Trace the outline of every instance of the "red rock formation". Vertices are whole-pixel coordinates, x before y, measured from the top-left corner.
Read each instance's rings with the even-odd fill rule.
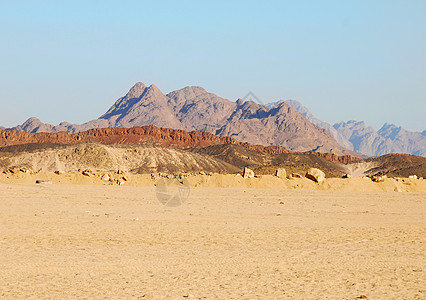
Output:
[[[324,158],[330,161],[336,162],[344,164],[351,162],[357,161],[361,161],[363,159],[356,157],[348,155],[340,156],[330,153],[322,153],[309,151],[307,152],[302,152],[306,154],[311,154],[319,156]]]
[[[290,153],[293,152],[279,146],[271,146],[255,145],[248,143],[241,143],[230,137],[222,137],[206,132],[190,131],[192,132],[167,128],[159,128],[150,124],[149,126],[126,128],[111,128],[91,129],[86,131],[70,134],[66,132],[50,133],[45,132],[39,133],[31,133],[16,131],[7,131],[0,129],[0,147],[15,145],[35,143],[46,143],[69,144],[89,142],[95,142],[105,144],[152,144],[181,149],[193,148],[224,144],[237,144],[251,150],[272,154]],[[335,162],[345,163],[361,159],[349,155],[343,156],[327,153],[307,152],[305,153],[319,156]]]

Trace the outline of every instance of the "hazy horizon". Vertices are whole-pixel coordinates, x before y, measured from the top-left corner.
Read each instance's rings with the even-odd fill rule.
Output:
[[[385,123],[392,123],[411,131],[422,131],[426,129],[426,55],[426,1],[327,1],[323,2],[307,1],[295,3],[243,1],[206,3],[161,1],[155,3],[140,1],[127,1],[123,3],[74,1],[64,3],[20,1],[19,3],[3,3],[0,20],[3,42],[0,53],[3,57],[0,96],[0,126],[11,127],[21,124],[30,117],[36,117],[47,123],[57,124],[63,121],[80,124],[99,117],[136,82],[153,83],[164,93],[196,84],[221,97],[234,101],[251,91],[264,103],[293,99],[302,103],[320,120],[333,124],[341,121],[358,120],[378,129]]]

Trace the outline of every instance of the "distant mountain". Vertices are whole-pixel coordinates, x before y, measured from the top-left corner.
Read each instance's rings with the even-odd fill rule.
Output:
[[[387,123],[378,131],[361,121],[352,121],[336,123],[332,126],[329,124],[321,121],[314,117],[307,108],[303,106],[300,102],[293,100],[288,100],[287,103],[299,112],[314,124],[329,131],[338,142],[347,149],[370,156],[379,156],[391,153],[402,153],[422,156],[426,156],[426,131],[421,132],[409,132],[400,127]]]
[[[244,102],[241,98],[235,102],[224,99],[206,91],[200,87],[187,87],[164,95],[154,84],[148,87],[139,82],[134,85],[124,97],[119,98],[111,108],[98,119],[80,125],[63,122],[57,126],[46,124],[35,118],[31,118],[21,125],[11,129],[33,133],[40,132],[54,132],[65,131],[73,133],[95,128],[120,127],[130,128],[135,126],[154,125],[159,127],[180,129],[188,131],[193,130],[212,133],[221,136],[228,136],[242,142],[265,145],[277,145],[293,151],[312,151],[337,154],[338,155],[360,155],[341,146],[328,131],[313,124],[305,117],[294,109],[287,103],[280,103],[270,108],[251,101]]]
[[[287,103],[314,124],[329,131],[339,144],[348,149],[352,150],[354,149],[352,143],[347,140],[343,135],[332,126],[329,124],[318,119],[312,115],[310,111],[299,102],[295,100],[287,100],[286,103]]]

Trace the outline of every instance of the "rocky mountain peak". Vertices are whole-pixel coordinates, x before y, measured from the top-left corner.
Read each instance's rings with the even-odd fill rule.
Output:
[[[24,126],[33,125],[37,125],[44,124],[40,121],[41,120],[35,117],[31,117],[25,121],[22,125],[24,128]]]
[[[240,97],[236,102],[237,105],[240,106],[244,103],[244,99],[243,101]]]
[[[125,98],[131,99],[134,98],[139,98],[143,93],[146,88],[146,85],[141,82],[137,82],[129,91],[125,96]]]
[[[161,91],[156,85],[152,84],[144,91],[144,92],[142,96],[143,97],[149,96],[154,97],[164,96],[164,95]]]
[[[204,94],[208,94],[208,93],[204,88],[197,86],[188,86],[186,87],[172,92],[166,95],[169,97],[173,99],[177,102],[184,102],[188,100],[194,99]]]

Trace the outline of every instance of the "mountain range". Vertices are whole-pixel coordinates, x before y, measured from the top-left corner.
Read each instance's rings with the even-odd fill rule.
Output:
[[[98,118],[80,125],[63,122],[56,126],[44,123],[34,117],[29,119],[21,125],[7,129],[32,133],[41,132],[58,132],[63,131],[74,133],[94,128],[122,127],[127,128],[138,126],[153,125],[164,128],[170,128],[194,131],[208,132],[221,136],[229,136],[238,141],[267,146],[272,145],[281,146],[292,151],[310,151],[362,157],[385,154],[390,152],[409,153],[426,156],[425,133],[413,133],[389,125],[378,132],[361,122],[354,122],[340,123],[333,126],[317,119],[302,105],[298,102],[293,100],[283,101],[265,105],[239,99],[235,102],[225,99],[196,86],[188,87],[164,94],[154,85],[147,86],[138,81],[127,94],[116,101],[107,112]]]
[[[362,121],[357,121],[353,120],[346,122],[342,122],[331,125],[314,117],[310,111],[299,102],[295,100],[282,101],[287,103],[299,112],[314,124],[329,131],[338,142],[339,144],[348,149],[370,156],[379,156],[391,153],[402,153],[422,156],[426,157],[426,129],[422,132],[410,132],[393,124],[386,123],[377,131],[370,126],[368,126]],[[278,102],[270,105],[276,105]]]

